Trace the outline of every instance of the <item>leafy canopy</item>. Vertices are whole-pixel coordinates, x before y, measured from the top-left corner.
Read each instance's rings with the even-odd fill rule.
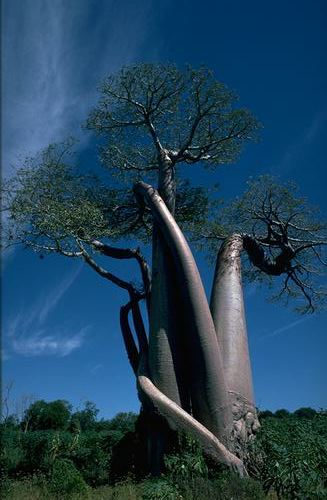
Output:
[[[324,226],[305,200],[298,197],[294,186],[277,184],[273,178],[262,177],[249,183],[248,191],[224,210],[218,210],[207,189],[192,186],[185,178],[190,165],[197,163],[212,168],[223,163],[231,163],[236,161],[245,142],[256,139],[260,125],[247,109],[235,107],[236,96],[206,68],[179,70],[175,65],[141,64],[127,67],[106,79],[100,87],[100,99],[90,114],[85,126],[98,136],[100,161],[103,167],[101,175],[87,174],[72,162],[73,141],[51,145],[33,158],[27,158],[14,177],[4,182],[2,187],[3,209],[7,211],[6,226],[3,239],[5,245],[21,243],[41,253],[54,252],[70,257],[83,257],[94,269],[104,275],[92,258],[100,248],[97,242],[109,244],[125,238],[148,242],[152,231],[152,217],[149,210],[135,199],[132,188],[133,182],[140,179],[157,184],[164,165],[167,161],[176,187],[176,203],[175,218],[184,231],[195,239],[205,241],[205,250],[216,256],[220,241],[236,231],[242,234],[247,255],[244,275],[250,279],[272,283],[272,276],[282,286],[273,298],[305,298],[305,305],[298,307],[303,311],[312,311],[323,302],[326,294],[319,285],[319,275],[326,262],[322,253],[327,240]],[[127,190],[122,181],[130,182]],[[108,272],[105,277],[113,278]]]
[[[158,170],[158,154],[164,152],[174,164],[202,162],[206,165],[214,165],[236,162],[244,141],[253,140],[260,126],[248,110],[234,107],[237,96],[222,83],[216,80],[211,71],[205,68],[195,70],[189,67],[182,71],[173,65],[151,64],[142,64],[126,67],[103,82],[100,88],[100,100],[89,116],[86,127],[104,138],[100,151],[100,158],[103,164],[119,175],[128,173],[135,177]]]

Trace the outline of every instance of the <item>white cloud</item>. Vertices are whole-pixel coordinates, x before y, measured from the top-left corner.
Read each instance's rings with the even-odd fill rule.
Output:
[[[31,335],[31,336],[14,339],[12,347],[15,352],[24,356],[43,356],[41,355],[65,357],[75,350],[81,347],[85,339],[85,335],[89,327],[85,327],[70,337],[61,337],[57,335],[44,335],[45,331],[41,330]]]
[[[71,273],[65,278],[61,282],[58,287],[54,288],[42,303],[42,308],[40,308],[39,317],[39,322],[42,324],[66,292],[71,286],[75,281],[82,269],[82,265],[80,265],[76,270]]]
[[[307,321],[313,317],[311,316],[306,316],[299,319],[289,323],[279,328],[278,328],[271,332],[261,337],[261,340],[277,336],[280,334],[290,330],[299,325]]]
[[[102,364],[98,364],[94,365],[94,366],[90,368],[90,372],[94,375],[95,374],[102,370],[103,366]]]
[[[69,135],[79,135],[80,123],[84,120],[96,94],[96,85],[109,73],[134,60],[145,37],[145,26],[150,9],[140,8],[133,2],[121,5],[113,0],[91,2],[87,0],[19,0],[3,0],[4,31],[3,36],[3,92],[2,96],[4,129],[3,127],[3,166],[5,175],[10,174],[10,166],[16,165],[19,157],[33,154],[46,146],[51,142],[64,140]]]
[[[58,327],[50,327],[46,325],[46,320],[75,281],[80,272],[82,267],[80,266],[65,277],[58,286],[51,290],[47,296],[38,299],[33,307],[26,309],[22,308],[10,322],[5,330],[5,339],[7,343],[6,351],[8,356],[10,351],[20,355],[29,356],[52,355],[61,357],[66,356],[75,350],[81,347],[85,339],[86,333],[90,327],[85,327],[72,334],[64,333],[60,326],[60,333],[54,332]]]

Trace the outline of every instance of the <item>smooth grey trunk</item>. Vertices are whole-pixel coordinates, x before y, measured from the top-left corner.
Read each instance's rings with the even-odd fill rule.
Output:
[[[168,397],[183,407],[187,407],[189,398],[187,393],[187,389],[183,380],[180,343],[181,339],[180,333],[182,328],[178,313],[179,309],[178,305],[179,299],[174,282],[176,273],[173,257],[155,221],[154,223],[152,249],[152,281],[149,322],[149,367],[151,378],[157,387]],[[165,150],[161,149],[158,159],[159,167],[158,189],[170,212],[174,215],[176,190],[175,175],[175,169]]]
[[[254,400],[251,367],[249,353],[243,294],[241,270],[241,254],[243,250],[243,240],[241,235],[235,234],[225,240],[218,254],[213,283],[210,303],[210,307],[218,340],[222,350],[223,364],[226,383],[232,406],[235,438],[240,443],[235,447],[242,448],[242,442],[246,441],[258,427]]]
[[[184,364],[181,358],[182,353],[181,344],[181,334],[183,327],[180,312],[180,299],[175,284],[175,278],[176,272],[174,264],[174,260],[157,223],[154,220],[153,229],[152,254],[152,281],[149,314],[149,347],[148,364],[150,377],[157,388],[171,400],[186,410],[190,412],[190,400],[188,386],[185,382],[184,369]],[[168,423],[157,417],[145,403],[144,408],[152,424],[147,437],[149,469],[154,476],[162,472],[163,464],[163,457],[168,445],[168,437],[170,433]],[[174,214],[176,193],[175,178],[175,170],[165,151],[161,149],[161,153],[158,158],[159,169],[158,188],[170,211]],[[171,429],[174,429],[173,422],[169,422]]]
[[[183,328],[180,317],[180,301],[176,287],[176,271],[171,253],[160,231],[156,228],[154,232],[153,242],[152,273],[152,284],[150,306],[149,329],[149,371],[154,384],[169,398],[186,409],[189,408],[189,397],[183,374],[183,370],[181,342],[181,332]]]
[[[222,360],[213,322],[199,273],[192,254],[186,241],[176,222],[158,193],[150,186],[143,183],[138,183],[135,188],[145,199],[174,258],[176,270],[176,283],[179,287],[187,324],[188,350],[185,354],[189,364],[191,377],[189,381],[193,416],[225,444],[229,445],[232,426],[232,415],[225,383]]]

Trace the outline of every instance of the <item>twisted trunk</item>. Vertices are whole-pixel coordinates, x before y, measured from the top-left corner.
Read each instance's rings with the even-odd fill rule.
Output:
[[[190,400],[188,386],[185,382],[184,364],[181,358],[183,350],[181,346],[181,334],[184,329],[182,319],[179,295],[174,282],[176,271],[173,257],[155,220],[153,230],[152,255],[152,279],[149,318],[149,351],[148,362],[149,376],[157,388],[171,400],[188,411],[190,411]],[[171,437],[171,432],[165,419],[157,417],[153,409],[144,404],[145,415],[149,422],[147,439],[148,447],[148,460],[152,474],[157,475],[162,471],[163,463],[163,455],[167,448],[168,442]],[[158,157],[159,171],[158,188],[170,211],[174,213],[176,192],[174,167],[166,154],[163,149]]]
[[[232,423],[230,407],[225,384],[221,354],[219,348],[211,315],[202,284],[193,256],[183,235],[170,212],[158,194],[152,187],[139,182],[135,187],[136,191],[144,197],[153,214],[159,228],[174,259],[177,283],[179,286],[187,328],[188,348],[184,354],[188,359],[190,378],[188,382],[190,387],[191,403],[193,416],[224,443],[228,446],[230,442],[231,429]]]
[[[251,368],[249,354],[242,285],[241,268],[241,254],[243,250],[243,239],[241,235],[235,234],[225,240],[218,254],[213,283],[210,305],[212,315],[219,344],[221,346],[226,383],[232,407],[234,425],[233,436],[235,448],[241,456],[246,442],[258,428],[259,424],[256,414],[253,391]]]
[[[140,398],[146,405],[149,401],[153,408],[169,422],[176,429],[189,433],[202,444],[204,452],[212,458],[216,462],[223,463],[239,474],[242,477],[247,475],[247,473],[242,460],[228,450],[214,434],[174,402],[165,396],[152,382],[149,377],[147,372],[145,358],[142,359],[137,380]]]
[[[145,336],[145,331],[142,318],[139,307],[138,301],[134,301],[129,302],[124,309],[124,321],[123,323],[128,335],[132,335],[128,320],[128,313],[132,309],[134,326],[139,342],[139,363],[137,373],[137,383],[139,395],[145,409],[151,410],[153,429],[152,426],[147,436],[149,450],[155,461],[151,464],[153,473],[158,474],[162,471],[162,457],[158,452],[158,442],[156,449],[152,451],[154,433],[162,431],[162,424],[167,421],[173,430],[181,430],[191,434],[202,444],[204,452],[217,462],[226,464],[242,477],[247,475],[243,462],[226,448],[217,437],[204,426],[178,405],[166,396],[154,385],[150,379],[148,371],[148,351],[146,342],[144,342]],[[165,450],[162,447],[161,451],[163,456]]]
[[[187,396],[183,387],[181,370],[182,364],[179,356],[181,351],[178,347],[182,327],[176,314],[178,298],[174,285],[175,269],[173,258],[158,225],[154,221],[152,253],[152,284],[150,304],[149,327],[149,369],[151,378],[157,387],[168,397],[180,405],[187,405]],[[158,157],[159,169],[158,189],[169,210],[173,215],[175,208],[175,177],[174,168],[166,152],[162,148]]]

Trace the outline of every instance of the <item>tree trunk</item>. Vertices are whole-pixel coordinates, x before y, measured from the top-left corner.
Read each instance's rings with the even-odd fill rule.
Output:
[[[225,378],[232,406],[234,425],[233,435],[235,448],[241,457],[246,442],[259,427],[254,400],[252,378],[243,297],[241,271],[241,253],[243,249],[243,240],[240,235],[236,234],[225,240],[218,254],[213,283],[210,306],[218,341],[221,346]]]
[[[232,422],[230,406],[225,384],[221,355],[211,315],[199,273],[192,254],[184,237],[173,217],[158,194],[152,187],[139,182],[136,189],[145,199],[173,256],[176,270],[176,281],[180,291],[187,329],[188,341],[187,351],[183,354],[188,360],[191,376],[189,382],[190,388],[192,412],[193,416],[222,441],[225,445],[229,446]]]
[[[181,335],[183,329],[180,301],[175,282],[176,271],[172,254],[156,222],[154,222],[152,248],[152,279],[149,318],[149,353],[148,360],[150,377],[157,388],[171,400],[188,411],[190,411],[190,398],[187,384],[185,384],[184,365],[181,356],[183,351],[181,347]],[[156,415],[153,410],[145,405],[144,409],[147,414],[147,419],[151,424],[147,440],[148,446],[148,457],[151,473],[155,476],[162,471],[163,463],[163,457],[168,445],[167,441],[171,436],[171,431],[167,423],[163,418]],[[175,187],[174,168],[166,158],[160,158],[161,167],[159,173],[159,189],[170,211],[174,214],[175,206]]]

